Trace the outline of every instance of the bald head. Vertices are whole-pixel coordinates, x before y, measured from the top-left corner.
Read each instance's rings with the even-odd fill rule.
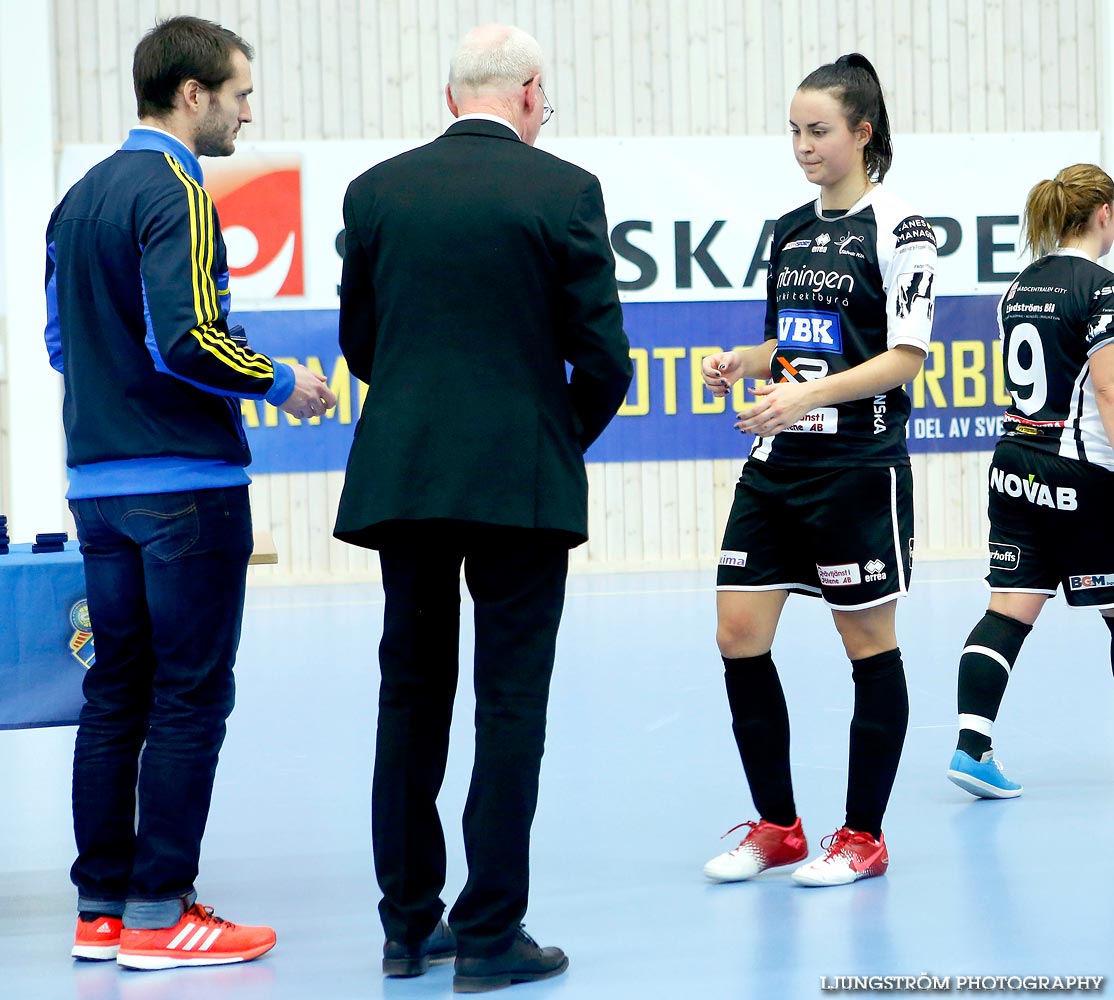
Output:
[[[531,36],[513,25],[489,24],[472,29],[462,40],[451,61],[448,85],[454,99],[463,104],[478,98],[487,100],[508,97],[533,77],[542,73],[542,53],[539,43]]]
[[[525,143],[533,145],[544,117],[545,97],[541,89],[542,53],[537,40],[517,27],[500,24],[488,24],[473,29],[462,40],[450,64],[449,82],[446,87],[446,102],[454,117],[476,114],[495,116],[510,123]]]

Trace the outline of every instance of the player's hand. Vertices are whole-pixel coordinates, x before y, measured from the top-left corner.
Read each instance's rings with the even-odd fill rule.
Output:
[[[732,385],[741,377],[743,360],[741,353],[733,350],[707,356],[702,360],[701,371],[705,384],[715,397],[722,397],[727,395]]]
[[[299,419],[307,419],[322,415],[337,404],[337,398],[330,388],[325,377],[299,364],[291,365],[295,375],[295,383],[291,394],[278,408]]]
[[[737,414],[738,422],[734,425],[737,430],[763,437],[775,434],[794,424],[815,407],[811,383],[782,382],[755,386],[751,391],[759,398],[748,410]]]

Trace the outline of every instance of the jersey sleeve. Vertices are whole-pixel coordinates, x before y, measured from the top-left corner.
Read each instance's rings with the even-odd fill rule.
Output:
[[[1114,341],[1114,279],[1096,290],[1092,295],[1085,336],[1085,344],[1088,357],[1098,350]]]
[[[293,373],[273,364],[268,356],[236,344],[228,335],[225,318],[228,302],[216,265],[222,245],[213,201],[205,189],[168,157],[169,174],[156,197],[149,200],[141,227],[141,268],[147,327],[146,345],[157,369],[214,394],[261,399],[277,404],[284,402],[293,386]]]
[[[891,349],[900,345],[912,346],[927,354],[934,310],[934,284],[937,256],[937,245],[933,229],[921,215],[910,215],[902,219],[893,230],[895,244],[892,256],[883,276],[883,286],[886,293],[887,347]]]
[[[1014,282],[1000,298],[995,311],[998,333],[998,337],[999,343],[1004,351],[1006,334],[1004,316],[1004,308],[1008,298],[1012,294],[1017,282],[1016,278]]]
[[[777,278],[779,254],[784,237],[777,223],[775,224],[771,242],[771,248],[766,280],[767,286],[766,309],[763,341],[777,340],[778,336]]]

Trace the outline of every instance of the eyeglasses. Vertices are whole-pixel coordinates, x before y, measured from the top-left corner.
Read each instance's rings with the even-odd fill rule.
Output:
[[[547,123],[555,112],[555,108],[550,104],[539,82],[539,92],[541,93],[543,100],[541,125],[543,125]],[[522,85],[528,87],[536,77],[532,77]]]

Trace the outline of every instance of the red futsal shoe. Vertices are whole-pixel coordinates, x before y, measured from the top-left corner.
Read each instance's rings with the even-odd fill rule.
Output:
[[[745,825],[751,828],[737,848],[713,858],[706,863],[703,870],[706,877],[718,882],[730,882],[750,879],[768,868],[792,864],[807,858],[808,848],[799,816],[791,827],[778,826],[761,819],[758,823],[748,821],[729,830],[728,834]]]

